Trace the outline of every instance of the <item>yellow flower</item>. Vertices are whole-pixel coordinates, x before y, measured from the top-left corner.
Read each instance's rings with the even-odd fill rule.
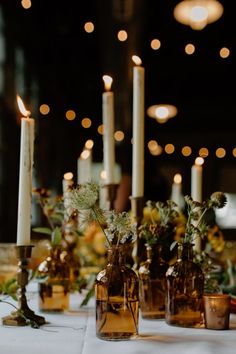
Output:
[[[143,223],[147,222],[148,223],[153,221],[157,223],[159,223],[160,219],[159,213],[158,212],[156,208],[153,208],[150,212],[150,208],[146,207],[144,207],[143,212],[143,220],[142,224]]]
[[[217,225],[214,225],[213,227],[208,230],[208,241],[210,244],[212,248],[216,253],[220,253],[224,250],[225,244],[224,236],[222,232]]]

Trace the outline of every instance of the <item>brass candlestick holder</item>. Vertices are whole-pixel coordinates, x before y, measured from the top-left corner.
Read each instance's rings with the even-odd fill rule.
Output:
[[[134,221],[137,223],[137,229],[141,225],[143,214],[144,198],[142,197],[134,197],[130,196],[131,204],[131,210]],[[134,245],[132,253],[132,257],[134,262],[133,267],[134,270],[137,270],[139,266],[142,256],[143,250],[145,253],[145,249],[143,249],[141,241],[139,238],[139,234]]]
[[[114,208],[114,203],[116,199],[118,184],[106,184],[101,187],[104,189],[105,193],[104,195],[106,203],[106,209],[109,210],[113,210]]]
[[[46,322],[44,317],[37,315],[28,307],[26,295],[26,287],[28,283],[28,263],[29,263],[28,259],[31,258],[32,246],[31,244],[26,246],[16,246],[17,258],[19,260],[18,264],[17,279],[17,283],[19,286],[18,291],[18,306],[17,310],[13,312],[8,316],[7,316],[2,319],[2,324],[10,326],[22,326],[27,325],[27,319],[39,326],[45,324]]]

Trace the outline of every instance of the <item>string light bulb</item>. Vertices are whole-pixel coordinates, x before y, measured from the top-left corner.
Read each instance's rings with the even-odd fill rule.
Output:
[[[222,16],[224,9],[221,3],[216,0],[183,0],[175,6],[173,13],[174,16],[177,21],[185,25],[189,25],[193,30],[201,30],[209,24],[218,20]]]

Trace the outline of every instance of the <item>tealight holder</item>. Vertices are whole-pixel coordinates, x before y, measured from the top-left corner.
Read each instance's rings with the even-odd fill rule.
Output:
[[[28,320],[35,324],[39,326],[45,324],[46,322],[44,317],[35,314],[29,307],[27,303],[26,291],[26,287],[28,283],[28,270],[29,258],[31,258],[32,246],[31,244],[26,246],[22,245],[23,246],[16,246],[16,251],[18,262],[18,269],[16,274],[18,287],[18,306],[17,310],[13,312],[9,315],[2,318],[2,324],[9,326],[23,326],[27,325]]]
[[[134,220],[137,224],[137,230],[141,224],[143,216],[143,212],[144,198],[142,197],[132,197],[131,195],[130,199],[131,203],[131,208],[132,216]],[[142,244],[142,243],[138,236],[137,239],[135,243],[133,248],[132,257],[134,262],[133,267],[134,270],[138,270],[142,256],[143,254],[145,257],[145,249]]]
[[[203,296],[204,312],[205,322],[205,326],[207,329],[222,330],[229,329],[230,308],[230,304],[231,300],[230,296],[226,294],[206,294]]]
[[[114,208],[114,203],[116,199],[117,191],[117,187],[118,189],[119,184],[115,184],[111,183],[113,184],[105,184],[101,187],[104,189],[104,197],[106,205],[106,209],[109,210],[113,210]]]

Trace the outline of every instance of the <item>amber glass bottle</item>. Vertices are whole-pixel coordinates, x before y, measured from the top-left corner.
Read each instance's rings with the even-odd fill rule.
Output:
[[[100,339],[109,340],[125,340],[137,335],[138,331],[139,301],[138,297],[139,293],[139,288],[138,277],[134,271],[131,268],[127,267],[125,261],[127,250],[125,245],[121,245],[117,246],[114,246],[108,249],[108,264],[97,276],[95,286],[96,308],[96,334]]]
[[[142,263],[139,269],[139,284],[140,308],[142,317],[146,319],[156,319],[165,318],[165,307],[166,285],[166,272],[169,266],[168,263],[163,260],[161,256],[161,245],[155,245],[151,246],[146,244],[147,257],[146,261]]]
[[[185,327],[197,327],[201,326],[203,319],[202,303],[204,288],[204,275],[201,269],[197,264],[193,262],[193,244],[185,243],[179,246],[182,248],[181,256],[173,266],[169,267],[167,274],[167,285],[166,308],[166,313],[165,317],[166,321],[169,325],[173,325]]]
[[[69,305],[69,301],[70,281],[69,277],[70,275],[70,271],[69,266],[65,259],[66,257],[66,252],[62,250],[61,246],[53,246],[50,251],[50,255],[40,264],[38,268],[39,290],[39,309],[42,311],[63,311],[68,309]]]

